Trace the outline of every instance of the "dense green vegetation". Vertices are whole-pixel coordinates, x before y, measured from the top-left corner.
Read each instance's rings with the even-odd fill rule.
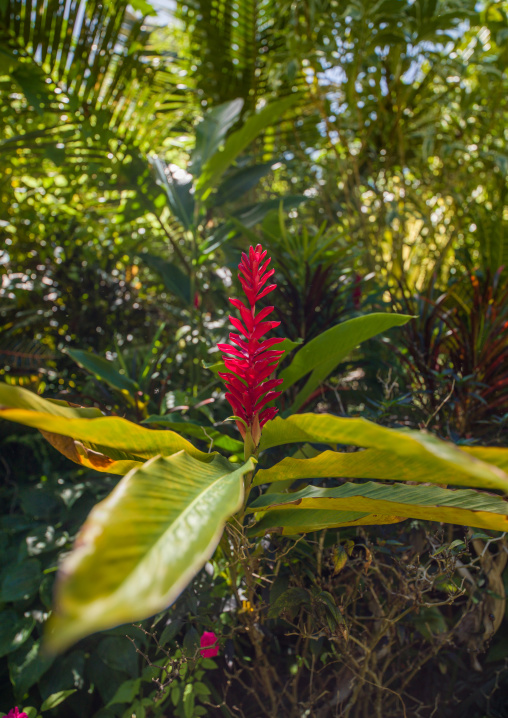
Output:
[[[347,4],[332,0],[194,0],[153,7],[144,0],[6,0],[0,4],[0,380],[50,398],[95,408],[154,428],[177,430],[205,454],[212,448],[241,460],[243,448],[217,374],[218,346],[229,334],[229,296],[239,296],[236,267],[244,250],[260,241],[273,259],[278,336],[290,339],[280,368],[287,381],[279,412],[366,418],[388,428],[425,430],[460,447],[460,454],[427,464],[428,479],[396,443],[357,477],[400,481],[391,488],[401,497],[415,489],[399,479],[485,488],[502,504],[508,412],[508,241],[506,237],[508,6],[507,2],[361,0]],[[172,606],[154,618],[92,634],[58,657],[40,650],[56,573],[93,505],[113,490],[119,478],[85,450],[78,465],[68,462],[38,431],[0,420],[0,715],[17,705],[30,716],[95,718],[183,716],[342,716],[506,718],[508,682],[507,545],[501,523],[473,530],[454,525],[443,511],[392,524],[341,527],[308,504],[299,514],[280,507],[295,489],[304,501],[344,500],[344,486],[318,454],[329,446],[312,436],[288,449],[266,439],[255,483],[269,487],[252,502],[260,521],[248,532],[250,563],[236,561],[243,545],[230,527],[213,557]],[[291,363],[299,349],[334,327],[343,343],[311,381]],[[408,315],[347,341],[347,322],[374,312]],[[205,630],[219,635],[219,656],[201,658],[198,641]],[[476,484],[457,456],[491,462]],[[298,534],[262,533],[286,521]],[[313,479],[298,470],[302,459],[313,461]],[[273,464],[284,461],[286,476],[274,480]],[[439,482],[437,473],[449,459],[447,478]]]

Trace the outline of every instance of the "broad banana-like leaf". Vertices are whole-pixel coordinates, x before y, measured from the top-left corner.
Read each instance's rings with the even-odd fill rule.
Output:
[[[82,418],[99,418],[104,416],[103,412],[96,408],[91,408],[74,406],[65,401],[50,399],[45,399],[35,393],[21,387],[15,386],[0,382],[0,410],[12,408],[39,412],[69,419]]]
[[[75,440],[69,436],[50,432],[40,429],[40,433],[55,449],[74,462],[88,468],[117,475],[124,475],[132,469],[143,465],[145,460],[141,458],[137,459],[128,453],[107,447],[92,445],[88,443]]]
[[[286,508],[315,509],[361,512],[442,522],[502,531],[508,531],[508,504],[503,498],[471,490],[452,490],[434,486],[387,485],[370,482],[363,484],[347,483],[337,488],[325,489],[309,486],[300,491],[289,494],[271,494],[259,497],[248,507],[252,511],[265,511],[271,508],[282,510]]]
[[[371,514],[363,512],[325,510],[319,509],[302,509],[273,510],[268,511],[262,517],[249,531],[249,535],[254,536],[263,535],[269,531],[289,535],[317,531],[327,528],[351,527],[363,525],[376,525],[396,523],[403,521],[407,517],[391,516],[380,514]]]
[[[123,474],[134,466],[131,462],[141,463],[157,455],[168,456],[182,450],[204,462],[210,462],[214,455],[200,451],[184,438],[171,431],[148,429],[119,417],[105,417],[99,410],[69,407],[43,398],[27,390],[0,383],[0,417],[8,420],[39,429],[55,448],[77,463],[111,473]]]
[[[281,387],[283,391],[311,372],[310,376],[304,386],[297,395],[293,404],[287,413],[291,414],[296,412],[310,395],[326,378],[351,352],[359,344],[393,327],[405,324],[413,318],[409,315],[378,313],[355,318],[342,323],[325,331],[303,346],[294,356],[289,366],[280,373],[279,377],[285,381]]]
[[[265,128],[272,125],[291,107],[295,105],[299,96],[295,94],[271,103],[259,112],[249,117],[241,128],[228,137],[222,151],[216,151],[203,165],[202,172],[196,183],[196,191],[205,199],[229,166],[233,163],[243,150],[253,142]]]
[[[412,455],[403,456],[395,454],[393,450],[366,449],[358,452],[350,453],[326,451],[313,458],[303,459],[288,457],[269,469],[257,471],[255,485],[288,480],[329,478],[368,479],[379,479],[391,481],[410,481],[494,489],[501,490],[508,494],[508,475],[504,481],[500,477],[492,478],[492,472],[488,464],[483,478],[464,471],[460,463],[428,452],[425,457],[421,457],[416,461]]]
[[[465,452],[474,458],[493,465],[496,466],[508,474],[508,449],[499,447],[461,446],[461,450]]]
[[[437,483],[451,483],[450,478],[454,471],[461,477],[458,483],[498,490],[508,493],[508,474],[496,465],[487,463],[470,451],[466,453],[451,443],[440,440],[428,432],[383,427],[362,418],[337,417],[329,414],[309,414],[294,415],[284,420],[278,417],[267,423],[263,430],[260,446],[261,450],[285,444],[303,442],[336,445],[350,445],[374,449],[393,456],[394,475],[389,477],[367,477],[396,479],[395,469],[405,467],[403,480],[422,480],[422,472],[428,467],[429,473],[426,481]],[[348,467],[355,462],[368,461],[368,458],[346,459],[338,457],[337,461],[349,462]],[[439,466],[444,473],[442,479],[435,473]],[[409,475],[409,470],[414,471],[414,477]],[[307,477],[318,478],[308,473]],[[490,454],[478,454],[478,456],[487,456]],[[341,472],[342,477],[349,475]],[[376,470],[372,466],[369,471]]]
[[[221,456],[216,456],[209,465],[192,458],[183,451],[168,458],[156,457],[126,475],[107,498],[93,509],[78,536],[73,552],[67,556],[62,565],[55,591],[55,609],[49,620],[46,641],[50,650],[62,650],[88,634],[124,623],[142,620],[160,611],[171,604],[211,556],[220,539],[226,520],[241,508],[244,494],[243,476],[254,468],[252,460],[236,468]]]

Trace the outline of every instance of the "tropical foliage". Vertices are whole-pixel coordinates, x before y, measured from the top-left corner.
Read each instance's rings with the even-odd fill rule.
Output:
[[[0,713],[87,717],[236,715],[451,716],[505,717],[506,669],[506,524],[507,520],[506,229],[508,7],[505,2],[370,0],[353,1],[179,0],[175,3],[9,0],[0,4],[0,418],[0,552]],[[247,266],[241,255],[260,243],[272,259],[269,297],[249,296],[258,267]],[[248,299],[241,301],[236,275],[239,262],[247,272],[240,277]]]

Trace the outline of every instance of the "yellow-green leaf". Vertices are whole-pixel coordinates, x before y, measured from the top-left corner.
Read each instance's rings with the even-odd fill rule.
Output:
[[[475,446],[475,447],[464,446],[460,449],[475,458],[482,461],[496,466],[508,474],[508,448]]]
[[[182,450],[201,461],[208,462],[214,457],[197,449],[188,441],[175,432],[167,430],[151,430],[119,417],[106,417],[95,409],[73,408],[44,399],[26,390],[0,383],[0,417],[15,422],[36,428],[50,435],[57,435],[70,438],[74,444],[53,439],[52,445],[73,460],[86,466],[111,473],[124,473],[136,465],[156,455],[168,456]],[[79,446],[75,442],[82,442],[83,446]],[[77,456],[73,454],[74,448]]]
[[[255,536],[262,535],[270,531],[288,535],[317,531],[327,528],[352,527],[356,526],[389,524],[403,521],[407,517],[391,516],[380,514],[372,514],[361,512],[333,510],[289,508],[289,509],[277,509],[266,512],[259,521],[249,531],[250,535]]]
[[[333,445],[350,445],[375,449],[384,457],[384,467],[380,462],[379,475],[369,475],[377,470],[371,458],[377,455],[368,453],[347,455],[336,453],[333,458],[336,468],[325,474],[319,472],[318,466],[332,460],[328,454],[322,459],[313,459],[317,476],[311,470],[305,477],[333,476],[376,478],[384,478],[392,480],[412,480],[439,483],[454,483],[498,490],[508,493],[508,474],[494,464],[489,464],[479,458],[490,454],[466,453],[451,443],[442,441],[428,432],[386,428],[361,418],[350,418],[338,417],[327,414],[298,414],[286,419],[276,418],[264,427],[261,440],[261,450],[289,443],[306,442]],[[296,466],[303,467],[286,458],[281,464],[286,473],[282,479],[289,479],[289,469],[297,471]],[[393,465],[393,475],[389,475],[388,455]],[[456,483],[452,481],[455,472],[459,478]],[[404,474],[400,478],[397,474],[398,469]],[[275,470],[270,470],[273,482]],[[355,475],[354,465],[359,468]],[[341,463],[345,469],[338,468]],[[352,474],[346,473],[351,468]]]
[[[78,536],[74,550],[64,561],[58,578],[55,596],[55,609],[49,621],[46,642],[50,649],[62,650],[85,635],[120,624],[145,619],[171,604],[213,553],[222,533],[225,521],[241,508],[243,497],[243,475],[254,468],[251,460],[237,469],[220,455],[207,465],[181,452],[168,458],[159,457],[128,473],[107,498],[93,509]]]
[[[508,531],[508,503],[500,497],[472,490],[453,490],[432,486],[389,485],[369,482],[364,484],[347,483],[337,488],[325,489],[309,486],[300,491],[290,494],[271,494],[260,497],[250,505],[249,509],[253,511],[265,511],[270,508],[285,509],[314,509],[361,512],[427,520],[470,526],[502,531]]]
[[[104,449],[107,453],[103,453],[97,450],[97,446],[93,449],[81,442],[73,440],[71,437],[45,431],[41,429],[40,432],[47,441],[57,450],[71,460],[85,467],[113,474],[124,475],[132,469],[142,465],[145,459],[136,460],[127,454],[110,448]]]
[[[105,415],[98,409],[72,406],[66,401],[46,399],[24,388],[0,382],[0,410],[13,408],[38,412],[66,418],[98,418]]]
[[[313,458],[305,459],[286,458],[269,469],[261,470],[256,474],[254,485],[288,480],[329,478],[368,479],[379,479],[393,481],[410,481],[504,490],[508,494],[508,476],[505,482],[498,476],[492,477],[492,472],[488,464],[482,477],[463,470],[463,456],[458,463],[457,456],[444,458],[429,451],[425,456],[418,455],[418,460],[412,455],[398,455],[392,450],[367,449],[351,453],[326,451]]]

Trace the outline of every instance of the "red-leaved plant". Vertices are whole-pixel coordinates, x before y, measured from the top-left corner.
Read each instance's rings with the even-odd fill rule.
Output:
[[[250,453],[258,446],[263,426],[277,414],[278,408],[266,406],[281,395],[281,391],[274,391],[284,380],[269,378],[276,368],[285,351],[272,349],[284,338],[261,339],[267,332],[279,326],[280,321],[264,321],[274,310],[273,306],[265,307],[256,314],[256,303],[276,288],[276,284],[265,285],[274,273],[274,269],[268,269],[271,258],[266,259],[267,252],[259,243],[255,249],[250,245],[248,256],[243,252],[238,276],[247,299],[249,307],[238,299],[230,298],[230,302],[240,311],[243,322],[233,316],[229,317],[233,326],[240,334],[230,332],[229,336],[231,344],[218,343],[218,347],[223,353],[224,364],[229,371],[219,374],[225,381],[227,390],[226,397],[234,412],[237,426],[248,447],[252,441]]]

